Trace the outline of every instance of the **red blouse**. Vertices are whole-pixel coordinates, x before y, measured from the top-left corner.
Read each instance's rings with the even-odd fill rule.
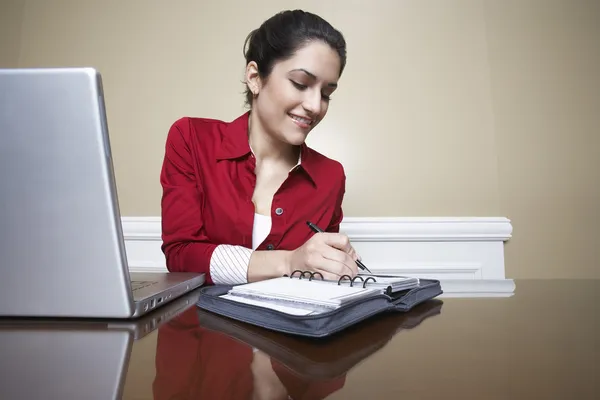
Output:
[[[255,210],[252,197],[256,181],[255,162],[248,141],[248,112],[231,122],[225,122],[213,119],[185,117],[175,122],[169,130],[160,180],[163,189],[162,204],[162,250],[166,257],[166,264],[169,271],[205,272],[207,284],[215,283],[215,276],[221,281],[236,273],[233,269],[238,268],[237,275],[231,278],[229,283],[243,283],[246,278],[242,271],[252,251],[252,235]],[[346,178],[342,165],[303,144],[301,148],[301,163],[292,170],[273,198],[271,213],[272,225],[270,233],[256,250],[295,250],[314,234],[305,223],[309,220],[328,232],[338,232],[343,217],[342,206]]]

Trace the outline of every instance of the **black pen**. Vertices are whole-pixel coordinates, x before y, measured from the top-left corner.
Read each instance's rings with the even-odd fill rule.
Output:
[[[323,230],[311,222],[309,221],[307,221],[307,225],[316,233],[320,232],[324,232]],[[365,270],[372,274],[372,273],[361,261],[357,259],[356,262],[357,265],[363,270]]]

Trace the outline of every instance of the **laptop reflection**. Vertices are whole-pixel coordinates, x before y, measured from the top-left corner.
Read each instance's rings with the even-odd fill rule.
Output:
[[[0,319],[0,399],[5,400],[40,399],[118,399],[122,398],[125,379],[128,369],[133,344],[191,308],[194,308],[199,294],[197,289],[136,320],[88,319],[48,319],[8,318]]]

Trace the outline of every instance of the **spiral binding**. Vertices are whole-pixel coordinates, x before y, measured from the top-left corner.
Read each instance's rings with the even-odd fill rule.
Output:
[[[368,277],[364,280],[363,277],[359,276],[352,278],[348,275],[342,275],[338,281],[339,286],[346,276],[350,281],[350,286],[353,286],[356,280],[359,279],[364,283],[362,284],[363,288],[365,288],[368,281],[371,280],[375,282],[376,282],[376,279],[372,277]]]
[[[352,278],[348,275],[343,275],[338,281],[338,285],[340,285],[342,281],[343,281],[345,277],[349,279],[350,281],[350,285],[352,288],[354,284],[357,279],[360,279],[362,282],[362,287],[365,288],[370,279],[374,282],[378,282],[375,278],[370,276],[365,279],[362,278],[364,277],[358,276]],[[391,295],[392,293],[392,288],[393,287],[389,286],[385,289],[385,294]]]
[[[304,277],[304,275],[307,274],[309,275],[309,281],[313,281],[312,280],[316,275],[320,275],[322,281],[324,279],[323,275],[319,272],[315,272],[298,270],[294,270],[290,276],[290,279],[293,278],[295,273],[298,272],[300,273],[299,279],[305,278]],[[282,275],[285,277],[289,276],[286,274]]]
[[[360,279],[362,282],[362,287],[366,288],[367,283],[370,281],[377,282],[375,278],[370,276],[365,279],[360,276],[356,276],[353,278],[348,275],[342,275],[336,284],[341,285],[342,281],[346,278],[350,281],[350,286],[352,287],[357,279]],[[309,278],[308,280],[311,281],[317,275],[321,276],[321,280],[325,280],[323,276],[320,272],[315,272],[298,270],[294,270],[290,275],[285,274],[282,276],[293,278],[296,273],[300,273],[297,279],[301,279],[305,278],[305,275],[308,274]],[[385,290],[386,294],[390,295],[392,292],[391,286],[388,286]]]

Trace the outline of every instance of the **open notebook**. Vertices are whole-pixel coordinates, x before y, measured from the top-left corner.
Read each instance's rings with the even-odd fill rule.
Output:
[[[293,315],[312,315],[336,309],[350,302],[384,294],[392,295],[397,292],[411,289],[419,285],[419,279],[410,277],[386,275],[360,274],[353,279],[343,277],[336,281],[322,280],[319,275],[306,272],[304,274],[288,277],[287,276],[256,282],[234,286],[225,294],[220,297],[238,302],[276,310]]]

